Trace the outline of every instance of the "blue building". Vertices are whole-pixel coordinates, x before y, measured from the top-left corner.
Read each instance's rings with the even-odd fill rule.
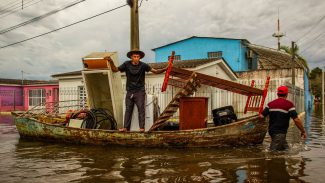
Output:
[[[155,53],[155,58],[156,62],[166,62],[172,51],[175,51],[175,60],[191,60],[195,59],[216,58],[223,58],[231,68],[232,70],[237,71],[242,71],[253,70],[257,69],[257,63],[253,61],[254,60],[247,56],[247,45],[249,41],[245,39],[222,38],[208,37],[198,37],[194,36],[192,37],[175,42],[159,47],[152,49]]]
[[[278,73],[273,77],[278,77],[281,75],[282,79],[285,79],[291,82],[291,76],[292,60],[291,55],[282,51],[258,45],[252,44],[246,39],[223,38],[209,37],[200,37],[194,36],[165,45],[152,49],[155,53],[155,58],[156,62],[166,62],[172,51],[175,51],[175,60],[189,60],[200,59],[219,58],[223,58],[233,71],[235,71],[237,75],[243,75],[242,72],[249,73],[255,73],[251,77],[256,79],[261,77],[261,73],[271,72]],[[310,108],[312,102],[309,87],[308,73],[306,69],[299,59],[295,59],[294,65],[296,72],[304,73],[295,76],[296,83],[300,83],[299,87],[304,89],[305,107],[306,109]],[[285,71],[287,74],[283,74]]]

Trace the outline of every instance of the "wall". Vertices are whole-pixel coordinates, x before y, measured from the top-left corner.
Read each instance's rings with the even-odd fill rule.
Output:
[[[304,82],[305,80],[304,84],[305,100],[305,111],[307,111],[311,109],[312,107],[312,105],[313,101],[312,96],[309,85],[309,81],[308,77],[307,72],[304,72]]]
[[[286,81],[291,83],[292,79],[291,77],[292,73],[292,70],[290,69],[273,69],[271,70],[259,70],[242,72],[238,72],[236,73],[240,80],[243,80],[248,79],[246,80],[255,79],[266,79],[267,75],[271,77],[271,80],[277,78],[277,79]],[[295,80],[296,86],[300,88],[304,88],[304,78],[305,73],[303,69],[297,68],[296,69],[296,75]]]
[[[57,85],[42,85],[44,86],[39,85],[27,86],[29,85],[25,86],[24,87],[24,110],[28,110],[30,109],[29,102],[29,90],[34,89],[45,89],[46,98],[45,101],[47,103],[52,103],[57,101],[58,99],[57,93],[58,91],[59,86]]]
[[[23,108],[23,100],[22,91],[23,91],[21,86],[0,86],[0,111],[5,111],[22,110]]]
[[[61,101],[74,100],[78,100],[79,98],[79,94],[78,87],[80,86],[84,86],[82,79],[82,77],[81,75],[79,76],[74,77],[76,78],[59,79],[59,88],[60,92],[59,99]]]
[[[249,85],[250,81],[253,79],[257,81],[257,87],[262,89],[264,85],[265,80],[268,75],[272,79],[270,80],[268,96],[266,103],[277,98],[277,93],[276,95],[277,88],[281,85],[285,85],[291,88],[289,91],[288,99],[295,103],[298,112],[302,112],[305,111],[305,105],[308,101],[305,100],[310,97],[306,92],[306,88],[308,84],[308,80],[306,80],[306,72],[300,68],[296,68],[295,87],[291,86],[292,79],[291,74],[292,76],[292,69],[284,69],[262,70],[255,71],[239,72],[236,73],[239,78],[239,82],[243,84]],[[242,100],[239,105],[237,106],[243,106]]]
[[[210,38],[199,38],[196,37],[188,39],[176,43],[159,48],[155,49],[155,60],[158,62],[166,62],[172,51],[175,51],[175,55],[181,55],[181,60],[187,60],[208,58],[207,52],[223,51],[222,52],[223,57],[230,67],[235,71],[246,71],[248,68],[247,61],[245,55],[246,51],[246,47],[242,45],[241,40],[230,39]]]

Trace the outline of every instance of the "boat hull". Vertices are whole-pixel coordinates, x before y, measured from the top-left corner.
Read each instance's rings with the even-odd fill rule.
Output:
[[[227,125],[193,130],[167,131],[158,131],[139,133],[141,132],[119,132],[115,130],[85,129],[67,127],[44,123],[32,118],[20,117],[15,118],[15,123],[21,138],[30,138],[38,140],[43,140],[81,144],[106,145],[138,146],[143,147],[212,147],[235,146],[242,146],[262,143],[267,131],[267,122],[257,116],[253,116]]]

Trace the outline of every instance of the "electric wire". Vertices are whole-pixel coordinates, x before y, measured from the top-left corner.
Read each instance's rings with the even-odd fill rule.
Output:
[[[7,2],[5,2],[1,3],[0,6],[0,7],[4,7],[17,1],[15,0]]]
[[[125,4],[117,7],[103,12],[92,16],[81,20],[67,25],[53,30],[36,36],[29,38],[13,43],[0,47],[0,49],[1,49],[18,44],[34,39],[51,33],[64,29],[69,27],[83,22],[94,18],[105,14],[121,8],[126,6],[129,4]]]
[[[16,0],[9,2],[1,4],[0,3],[1,10],[8,7],[9,6],[17,2]],[[21,2],[21,1],[20,0],[20,2]]]
[[[306,36],[318,25],[319,25],[319,24],[325,17],[325,15],[319,19],[316,24],[315,24],[304,34],[302,34],[304,35],[300,37],[296,42],[298,42],[304,38]]]
[[[141,0],[140,5],[137,7],[140,8],[141,7],[143,0]]]
[[[7,13],[15,9],[19,8],[19,9],[23,8],[23,6],[22,2],[17,2],[19,3],[13,4],[10,6],[1,10],[0,13],[0,15]],[[23,4],[25,5],[31,2],[35,1],[37,0],[29,0],[31,1],[27,1]],[[16,6],[17,5],[19,6]]]
[[[54,10],[40,16],[36,17],[24,22],[8,28],[1,30],[0,29],[0,34],[3,34],[9,32],[13,30],[29,24],[40,20],[45,18],[49,16],[64,10],[74,6],[80,3],[86,1],[84,0],[77,0],[79,1],[75,1],[69,4],[64,7]]]
[[[17,3],[12,4],[7,7],[1,9],[0,11],[0,15],[4,13],[1,12],[7,13],[5,12],[11,11],[9,10],[13,8],[11,7],[17,8],[13,6],[19,5],[17,6],[21,7],[20,3],[21,5],[21,2],[17,2],[19,3],[15,2]],[[35,0],[31,0],[33,1]]]
[[[303,53],[304,52],[313,46],[316,44],[313,44],[313,40],[314,41],[318,39],[321,39],[323,35],[324,37],[325,33],[325,32],[318,34],[315,38],[308,42],[307,46],[300,52]]]
[[[8,14],[4,13],[3,16],[0,16],[0,19],[10,15],[17,12],[21,10],[18,9],[20,9],[20,7],[16,7],[18,8],[14,8],[19,10],[9,12],[6,13]],[[32,4],[27,5],[29,6],[24,6],[24,10],[25,9],[36,4],[40,3],[40,2],[44,0],[40,0]]]

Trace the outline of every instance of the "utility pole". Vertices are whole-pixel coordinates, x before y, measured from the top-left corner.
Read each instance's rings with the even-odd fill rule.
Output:
[[[291,50],[292,54],[291,52],[292,56],[292,85],[295,86],[295,54],[294,50],[295,42],[292,41],[291,48]]]
[[[324,97],[324,87],[325,81],[324,83],[325,77],[324,79],[324,74],[325,70],[324,72],[325,67],[325,65],[322,69],[322,107],[323,119],[325,119],[324,112],[325,114],[325,107],[324,109],[325,105],[324,100],[325,102]]]
[[[277,38],[277,43],[278,49],[279,51],[281,46],[280,43],[280,38],[284,36],[285,34],[280,32],[280,25],[279,14],[279,10],[278,8],[278,13],[277,28],[277,32],[272,35],[273,37]]]
[[[22,87],[24,83],[24,76],[23,75],[24,71],[22,70],[21,69],[22,82]]]
[[[296,106],[295,96],[296,92],[295,87],[295,54],[294,50],[295,42],[292,41],[291,47],[292,61],[292,81],[293,97],[293,101]]]
[[[139,22],[138,5],[138,0],[127,0],[127,2],[131,8],[131,27],[131,31],[130,35],[131,39],[130,48],[132,50],[136,49],[140,49],[139,36]]]

